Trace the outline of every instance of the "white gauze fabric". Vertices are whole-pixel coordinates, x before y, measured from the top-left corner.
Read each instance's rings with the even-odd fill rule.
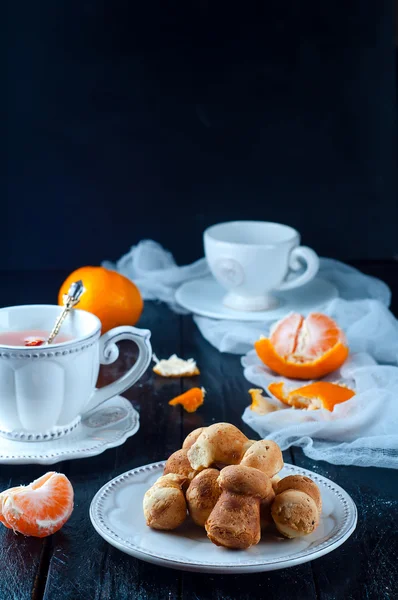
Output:
[[[335,319],[346,334],[351,354],[341,371],[330,375],[327,380],[342,381],[355,389],[356,395],[344,404],[336,406],[333,413],[325,410],[301,411],[287,408],[268,415],[259,415],[247,408],[242,417],[260,436],[276,440],[284,450],[293,445],[301,446],[308,457],[337,464],[349,464],[398,468],[398,367],[394,366],[398,364],[398,322],[389,310],[390,290],[386,284],[336,260],[321,258],[318,276],[330,282],[337,288],[339,296],[324,305],[321,311]],[[103,262],[104,266],[118,271],[135,282],[145,299],[165,301],[175,312],[186,313],[175,301],[175,291],[184,282],[209,275],[209,271],[205,258],[184,267],[177,266],[172,255],[154,241],[145,240],[134,246],[117,263]],[[253,343],[262,335],[268,334],[273,321],[252,322],[226,321],[194,316],[195,321],[203,336],[220,351],[246,355],[242,360],[246,380],[266,390],[269,382],[282,380],[270,372],[260,361],[253,350]],[[377,363],[388,363],[388,367]]]
[[[295,410],[282,404],[277,400],[270,401],[281,410],[264,415],[260,415],[247,407],[242,418],[249,425],[263,438],[271,439],[277,442],[283,450],[293,445],[302,447],[305,454],[315,460],[323,460],[336,464],[398,468],[398,366],[379,366],[368,353],[353,353],[347,360],[340,370],[327,376],[324,380],[346,385],[355,391],[356,395],[348,401],[335,406],[332,412],[324,409],[316,410]],[[283,380],[290,390],[311,382],[287,380],[274,374],[258,360],[255,352],[251,351],[242,360],[245,377],[256,386],[266,390],[269,383]]]
[[[151,240],[143,240],[137,245],[131,247],[130,251],[123,256],[115,263],[106,260],[101,264],[106,268],[115,270],[132,280],[139,288],[144,300],[157,300],[167,303],[172,310],[183,314],[187,312],[175,302],[175,292],[181,284],[192,279],[204,277],[210,273],[205,258],[187,266],[178,267],[171,253],[167,251],[159,244]]]

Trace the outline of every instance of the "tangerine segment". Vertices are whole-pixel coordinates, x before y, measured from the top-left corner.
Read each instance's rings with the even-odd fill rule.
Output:
[[[69,518],[73,509],[73,487],[65,475],[53,472],[49,472],[26,487],[12,488],[3,493],[4,499],[2,503],[2,516],[8,526],[14,530],[28,536],[45,537],[59,530]]]
[[[349,352],[343,333],[332,319],[326,315],[318,313],[312,313],[305,319],[300,315],[293,313],[275,325],[269,338],[260,338],[254,345],[257,353],[262,362],[275,372],[286,377],[298,379],[317,379],[339,368],[347,358]]]
[[[317,358],[321,356],[330,349],[340,342],[345,342],[345,337],[343,333],[332,319],[326,315],[319,313],[312,313],[304,320],[299,333],[297,345],[294,353],[300,358]]]
[[[169,401],[169,405],[173,406],[181,404],[187,412],[195,412],[199,406],[201,406],[204,402],[204,397],[206,392],[204,388],[195,387]]]
[[[55,472],[48,472],[36,480],[35,480],[30,484],[26,487],[29,487],[34,490],[35,490],[43,486],[52,476],[58,474]]]
[[[16,491],[21,489],[25,486],[18,486],[16,487],[10,488],[1,493],[0,494],[0,523],[1,523],[8,528],[11,529],[11,527],[7,522],[4,516],[3,515],[3,504],[6,498],[7,494],[7,493]]]
[[[271,333],[270,340],[276,351],[281,356],[293,358],[299,362],[303,362],[307,359],[311,359],[319,357],[340,341],[344,341],[344,337],[343,333],[332,319],[326,315],[319,313],[312,313],[306,318],[296,313],[292,313],[276,324]]]
[[[329,411],[333,411],[335,405],[345,402],[354,396],[355,392],[347,387],[329,382],[317,382],[295,389],[286,394],[284,390],[284,384],[277,383],[273,383],[268,386],[268,390],[276,397],[286,404],[295,408],[304,408],[310,410],[314,410],[323,408]]]
[[[289,355],[293,355],[297,346],[299,333],[304,321],[304,317],[297,313],[292,313],[282,320],[276,323],[271,332],[270,339],[277,353],[283,356]]]

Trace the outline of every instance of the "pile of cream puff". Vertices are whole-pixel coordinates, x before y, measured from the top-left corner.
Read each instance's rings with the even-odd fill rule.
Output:
[[[274,524],[279,532],[288,539],[310,534],[318,527],[322,506],[320,491],[316,484],[306,476],[292,475],[281,479],[278,474],[284,465],[281,450],[275,442],[268,440],[253,441],[248,439],[237,427],[227,423],[217,423],[208,427],[196,429],[187,436],[181,449],[171,455],[166,463],[163,474],[145,494],[143,502],[144,515],[148,526],[160,530],[172,530],[180,526],[189,515],[195,524],[205,528],[208,537],[216,545],[229,548],[246,549],[260,541],[262,531]]]

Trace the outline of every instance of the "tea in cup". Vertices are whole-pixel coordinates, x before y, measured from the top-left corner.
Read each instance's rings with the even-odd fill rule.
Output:
[[[116,327],[101,336],[101,322],[96,316],[83,310],[73,309],[62,327],[62,331],[51,344],[33,345],[25,344],[27,339],[47,338],[56,319],[62,311],[62,307],[50,305],[26,305],[0,309],[0,435],[23,441],[50,440],[69,433],[79,424],[83,414],[95,408],[112,397],[123,392],[137,381],[149,366],[152,355],[149,331],[128,326]],[[118,357],[117,341],[133,340],[138,346],[139,354],[136,362],[127,372],[114,382],[100,389],[95,387],[101,364],[112,364]]]
[[[319,268],[319,258],[313,249],[300,245],[300,234],[290,226],[277,223],[257,221],[235,221],[222,223],[209,227],[204,233],[204,246],[206,258],[210,269],[215,278],[228,292],[223,300],[225,305],[236,310],[257,311],[272,308],[278,303],[272,292],[289,290],[303,285],[314,278]],[[286,279],[290,270],[298,271],[305,263],[305,271],[292,278]]]
[[[49,337],[50,333],[49,331],[37,330],[25,330],[21,331],[12,331],[0,332],[0,345],[9,346],[16,346],[35,347],[43,345]],[[57,343],[61,343],[71,341],[71,337],[59,333],[56,337]]]

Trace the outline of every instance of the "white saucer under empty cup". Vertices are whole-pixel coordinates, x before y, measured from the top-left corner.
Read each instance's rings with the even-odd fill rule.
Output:
[[[277,300],[276,308],[260,311],[251,311],[235,310],[226,306],[223,301],[225,296],[225,291],[213,277],[197,279],[185,283],[176,291],[176,300],[185,309],[197,315],[215,319],[251,322],[267,322],[281,319],[292,311],[305,315],[311,312],[322,311],[326,304],[338,296],[337,288],[329,282],[317,277],[305,285],[290,291],[273,293]]]
[[[278,301],[275,292],[291,290],[310,282],[315,276],[319,267],[319,258],[311,248],[300,246],[300,233],[289,226],[277,223],[257,221],[235,221],[222,223],[209,227],[204,233],[204,246],[207,262],[214,277],[227,293],[222,300],[224,305],[237,311],[262,311],[275,308]],[[294,277],[287,278],[288,274],[302,269],[304,264],[305,269]]]

